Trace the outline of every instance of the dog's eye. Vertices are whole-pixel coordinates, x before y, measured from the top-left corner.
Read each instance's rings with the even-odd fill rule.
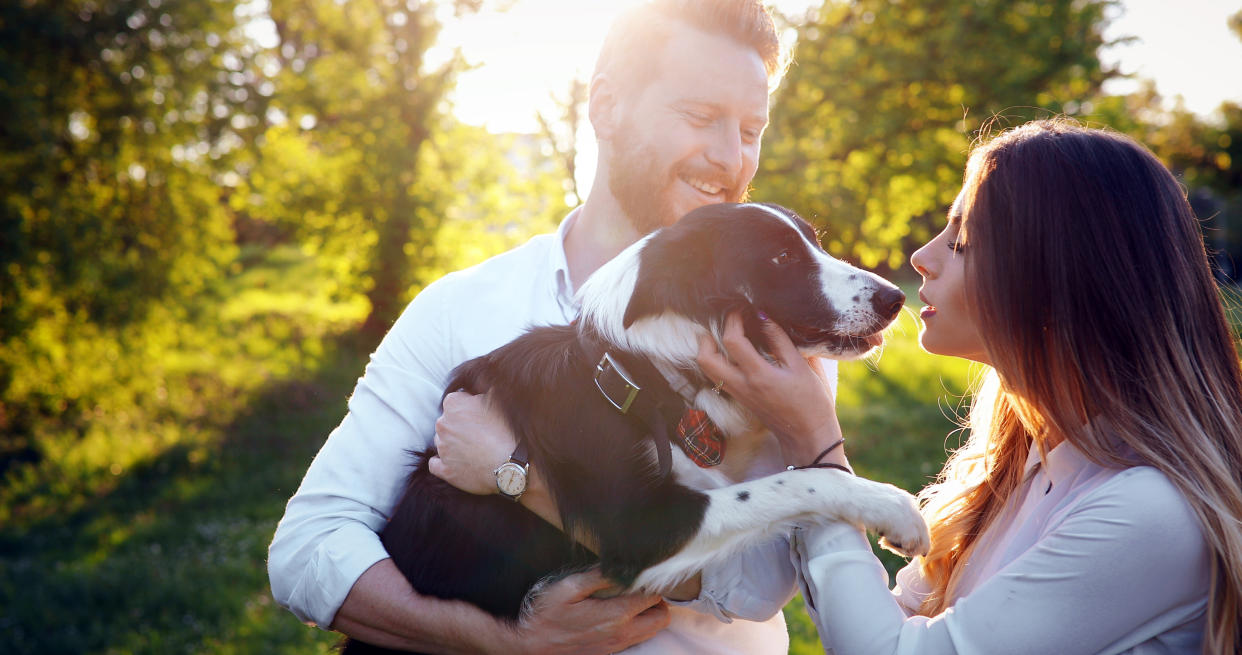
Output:
[[[796,262],[797,260],[796,256],[789,250],[784,250],[770,260],[775,265],[781,266]]]

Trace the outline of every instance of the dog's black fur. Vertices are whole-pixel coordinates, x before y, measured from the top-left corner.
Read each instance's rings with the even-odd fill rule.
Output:
[[[645,569],[674,555],[696,536],[712,501],[705,491],[689,488],[656,466],[648,429],[618,411],[597,391],[593,378],[598,355],[585,351],[579,335],[583,330],[611,342],[618,325],[608,326],[607,303],[593,304],[587,293],[624,292],[597,287],[584,289],[584,317],[574,326],[537,327],[497,350],[459,365],[447,389],[489,394],[515,434],[526,442],[532,467],[540,471],[553,496],[566,532],[561,532],[505,497],[468,495],[430,474],[426,465],[432,451],[417,453],[415,469],[381,539],[397,566],[420,594],[468,601],[497,616],[518,620],[525,596],[540,579],[599,563],[604,575],[628,588]],[[759,339],[757,311],[786,327],[798,346],[853,357],[872,347],[864,338],[888,325],[904,299],[890,284],[855,302],[872,305],[873,324],[844,335],[833,325],[844,320],[811,280],[819,279],[818,244],[811,228],[786,209],[751,205],[722,205],[700,208],[636,246],[630,265],[638,267],[622,318],[610,317],[628,334],[644,321],[649,328],[673,314],[717,336],[727,313],[742,309],[752,340]],[[713,385],[693,367],[692,361],[678,364],[689,383],[700,392]],[[565,534],[590,534],[598,546],[598,557],[567,538]],[[344,651],[349,654],[394,652],[351,640]],[[609,343],[611,348],[624,351],[634,344]],[[749,494],[730,496],[743,503]]]

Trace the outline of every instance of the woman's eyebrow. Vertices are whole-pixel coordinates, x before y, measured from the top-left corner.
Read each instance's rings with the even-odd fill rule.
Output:
[[[963,201],[962,194],[959,194],[947,210],[947,219],[949,224],[952,225],[960,223],[962,219],[962,207]]]

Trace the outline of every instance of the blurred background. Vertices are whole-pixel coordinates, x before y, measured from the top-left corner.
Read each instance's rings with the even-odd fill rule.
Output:
[[[0,643],[11,653],[303,653],[328,651],[335,637],[303,626],[269,599],[264,559],[275,524],[313,454],[338,421],[369,353],[410,298],[435,278],[550,230],[588,191],[596,155],[583,110],[586,80],[609,19],[627,3],[581,0],[11,0],[0,7]],[[905,259],[937,229],[957,191],[969,148],[979,132],[1059,113],[1131,134],[1146,144],[1179,175],[1198,213],[1226,297],[1234,298],[1242,255],[1242,3],[1207,0],[785,0],[774,3],[795,61],[776,93],[752,198],[789,205],[822,229],[829,252],[916,288]],[[916,322],[909,311],[879,358],[842,366],[840,410],[859,472],[917,491],[940,469],[978,369],[918,351]],[[796,601],[787,610],[796,653],[822,652]]]

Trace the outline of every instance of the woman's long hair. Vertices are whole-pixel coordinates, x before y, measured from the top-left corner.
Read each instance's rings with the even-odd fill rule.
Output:
[[[920,563],[933,591],[919,611],[932,616],[952,604],[963,565],[976,542],[1020,483],[1031,447],[1044,448],[1044,435],[1062,436],[1098,464],[1117,468],[1145,464],[1161,470],[1188,500],[1213,553],[1205,653],[1234,653],[1242,647],[1242,373],[1218,289],[1212,278],[1198,224],[1180,186],[1166,168],[1144,147],[1123,135],[1081,127],[1064,119],[1029,123],[1006,132],[973,152],[967,170],[960,242],[965,243],[967,292],[994,371],[973,404],[969,442],[951,457],[937,483],[924,492],[925,510],[932,528],[932,550]]]

